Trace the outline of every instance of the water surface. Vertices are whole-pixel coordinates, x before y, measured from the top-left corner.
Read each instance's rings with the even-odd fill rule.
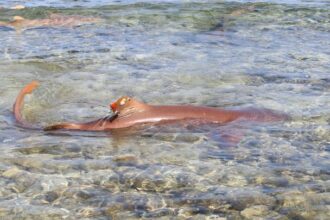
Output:
[[[34,1],[0,1],[0,5],[7,6],[24,3],[28,8],[21,10],[0,10],[0,20],[7,21],[16,15],[32,19],[43,18],[52,13],[101,17],[105,22],[74,27],[44,27],[27,29],[19,32],[5,27],[0,27],[0,130],[0,215],[11,218],[56,219],[135,219],[142,218],[184,219],[257,219],[330,219],[330,213],[330,124],[330,7],[327,1],[210,1],[143,1]],[[122,95],[129,95],[152,104],[190,104],[229,108],[259,107],[272,109],[286,113],[293,117],[290,121],[266,124],[245,124],[235,123],[221,126],[207,125],[202,126],[179,124],[161,126],[147,126],[141,130],[110,133],[68,132],[48,133],[23,129],[16,126],[12,116],[11,108],[18,91],[31,80],[40,80],[41,87],[25,100],[24,113],[26,119],[40,126],[62,121],[84,121],[104,116],[108,111],[108,104]],[[242,135],[241,141],[236,146],[227,146],[218,137],[225,133]]]

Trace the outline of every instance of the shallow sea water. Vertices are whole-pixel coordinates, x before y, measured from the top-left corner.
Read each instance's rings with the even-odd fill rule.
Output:
[[[274,0],[267,2],[249,1],[143,1],[33,1],[0,1],[0,5],[9,7],[19,3],[28,6],[22,10],[0,10],[0,20],[5,21],[16,15],[32,19],[44,17],[51,13],[102,17],[103,23],[82,25],[74,28],[33,28],[18,32],[6,27],[0,27],[0,151],[0,219],[23,219],[204,219],[330,219],[330,5],[328,1],[294,1]],[[32,80],[39,80],[41,85],[25,102],[24,111],[25,119],[39,126],[62,121],[85,121],[104,116],[108,111],[108,104],[122,95],[129,95],[152,104],[190,104],[229,108],[259,107],[273,109],[291,115],[291,121],[263,124],[249,124],[233,123],[221,126],[178,123],[161,126],[146,126],[140,129],[112,132],[46,132],[23,129],[16,126],[11,111],[14,100],[20,89]],[[217,137],[223,134],[245,133],[236,146],[228,146]]]

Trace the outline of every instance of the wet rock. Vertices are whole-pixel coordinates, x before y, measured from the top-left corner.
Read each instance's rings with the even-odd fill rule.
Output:
[[[13,158],[11,162],[16,165],[20,167],[26,168],[30,170],[28,171],[34,170],[32,171],[37,171],[44,170],[44,169],[49,167],[50,166],[50,162],[46,163],[44,162],[45,160],[38,157],[34,157],[30,156],[32,157],[24,157],[18,158],[20,157]]]
[[[36,181],[36,177],[25,171],[21,170],[16,167],[14,167],[7,170],[2,174],[4,177],[9,178],[13,181],[8,184],[7,183],[7,187],[17,193],[20,193],[24,191],[28,188],[32,186],[35,182]]]
[[[330,204],[330,193],[321,193],[307,192],[293,191],[291,192],[283,193],[282,195],[278,196],[278,200],[281,204],[281,212],[287,215],[291,218],[312,219],[328,219],[322,217],[326,216],[330,217],[330,213],[329,209],[325,208],[324,204]]]
[[[293,191],[289,192],[286,192],[277,197],[282,204],[283,209],[284,208],[291,207],[304,206],[304,205],[306,201],[306,197],[302,192],[298,191]]]
[[[226,185],[236,187],[242,187],[247,185],[248,183],[248,182],[245,176],[237,175],[228,175],[227,177],[228,181]]]
[[[178,212],[178,216],[185,218],[190,218],[195,215],[202,214],[208,214],[209,212],[209,210],[203,207],[198,207],[194,206],[196,207],[187,207],[181,208]]]
[[[0,218],[4,218],[4,219],[9,216],[10,210],[6,209],[8,208],[0,207]]]
[[[318,210],[313,210],[303,211],[299,214],[305,219],[330,219],[330,206],[327,206],[326,208]]]
[[[80,199],[85,200],[90,198],[96,195],[93,193],[93,192],[85,190],[79,190],[81,191],[77,192],[76,197],[77,195]]]
[[[179,142],[195,143],[196,142],[200,140],[200,137],[196,136],[197,135],[185,134],[180,134],[176,136],[174,140],[174,141]]]
[[[56,200],[59,196],[56,192],[47,192],[45,195],[45,200],[50,203],[51,203]]]
[[[31,204],[36,205],[43,205],[47,204],[52,203],[59,198],[59,194],[55,192],[47,192],[44,194],[42,194],[35,197],[33,199],[31,202]]]
[[[132,187],[140,190],[147,191],[154,191],[161,192],[170,189],[189,186],[192,186],[198,182],[198,177],[189,173],[184,170],[178,169],[174,167],[151,166],[144,170],[129,169],[122,173],[122,181],[124,181],[126,185],[128,184]]]
[[[282,177],[276,177],[262,176],[258,176],[257,178],[256,176],[255,182],[258,184],[268,185],[276,187],[286,187],[289,183],[289,182],[286,178]]]
[[[148,208],[146,204],[148,195],[144,195],[137,193],[122,193],[124,194],[114,195],[108,201],[104,202],[104,206],[106,207],[104,211],[105,215],[116,219],[121,219],[122,214],[124,214],[126,210],[135,216],[137,215],[140,216],[144,213],[147,212]],[[128,214],[127,212],[125,215]]]
[[[166,212],[165,208],[166,208],[167,205],[165,200],[161,196],[151,195],[153,196],[149,196],[146,203],[146,207],[148,210],[149,211],[155,211]],[[159,211],[162,210],[164,211]]]
[[[0,178],[0,186],[4,186],[2,187],[0,187],[0,198],[5,199],[7,199],[11,197],[15,197],[16,195],[13,194],[11,190],[7,187],[4,187],[8,184],[8,180],[5,178]]]
[[[135,162],[137,161],[137,157],[134,155],[126,154],[128,155],[119,155],[114,157],[113,160],[116,162],[126,163],[131,162]]]
[[[118,219],[133,220],[142,219],[138,217],[140,216],[138,215],[134,212],[130,211],[120,211],[122,212],[118,212],[114,215],[109,216],[113,219]]]
[[[120,189],[120,176],[115,172],[109,169],[107,170],[99,170],[91,172],[92,171],[82,174],[84,175],[80,175],[83,180],[84,180],[84,184],[91,184],[103,187],[104,188],[113,192],[119,191]]]
[[[252,206],[241,211],[241,214],[244,218],[249,219],[257,220],[270,219],[280,219],[282,220],[287,219],[287,218],[271,210],[270,211],[270,207],[263,205],[255,205],[257,206]]]
[[[110,217],[112,218],[116,218],[118,213],[122,211],[124,208],[123,204],[121,203],[114,203],[116,204],[112,204],[107,207],[104,212],[105,215]]]
[[[188,213],[203,214],[218,213],[222,213],[227,211],[231,206],[227,201],[227,196],[225,192],[219,192],[212,190],[205,192],[192,192],[185,190],[173,192],[172,193],[173,200],[168,200],[167,202],[170,206],[177,207],[184,207],[178,211],[183,215],[188,215]]]
[[[39,180],[36,184],[36,186],[40,189],[44,191],[59,191],[63,190],[67,188],[69,184],[68,180],[63,176],[57,175],[52,175],[50,176],[42,176],[37,179]]]
[[[165,208],[160,208],[162,209],[158,209],[153,211],[148,211],[148,212],[143,214],[143,217],[150,218],[155,218],[159,219],[160,217],[167,216],[174,216],[176,214],[175,209]]]
[[[276,203],[276,199],[272,197],[257,191],[245,189],[244,191],[238,190],[233,193],[229,195],[229,202],[231,205],[233,209],[241,211],[251,206],[260,205],[264,205],[270,207],[274,207]]]
[[[77,215],[81,218],[91,218],[95,217],[94,218],[98,216],[102,215],[102,213],[100,209],[91,207],[85,207],[79,210],[78,211]]]
[[[59,208],[60,207],[55,207],[43,205],[34,205],[29,202],[22,197],[18,197],[12,200],[2,201],[0,203],[0,207],[4,207],[0,209],[0,216],[1,218],[3,214],[7,214],[6,215],[4,219],[63,219],[67,218],[70,212],[69,210],[63,207]]]
[[[209,216],[208,216],[204,219],[209,220],[226,220],[229,218],[225,217],[222,217],[218,215],[211,215]]]
[[[7,178],[14,178],[14,177],[19,175],[23,173],[24,172],[16,167],[13,167],[9,169],[2,173],[2,177],[3,176]]]
[[[251,219],[258,217],[264,216],[269,212],[269,208],[267,206],[261,205],[256,205],[258,206],[254,206],[244,209],[245,210],[241,211],[241,215],[246,218]]]

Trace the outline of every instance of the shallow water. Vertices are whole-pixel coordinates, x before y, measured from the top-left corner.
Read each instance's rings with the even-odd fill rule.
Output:
[[[9,28],[0,27],[0,130],[0,217],[35,219],[136,219],[140,218],[193,219],[330,219],[330,214],[330,44],[330,6],[328,1],[274,1],[265,2],[189,1],[145,2],[127,1],[35,1],[27,1],[25,10],[0,10],[0,20],[5,21],[16,15],[32,19],[44,17],[51,13],[70,15],[97,16],[105,19],[103,23],[82,25],[77,27],[33,28],[17,32]],[[145,127],[137,131],[119,131],[114,133],[72,132],[50,132],[33,131],[16,127],[11,110],[14,99],[21,88],[31,80],[39,80],[42,86],[26,99],[24,111],[25,118],[36,125],[46,125],[61,121],[84,121],[104,116],[108,111],[108,103],[123,95],[130,95],[151,104],[189,104],[237,108],[250,107],[269,108],[289,114],[293,120],[268,124],[243,124],[239,122],[221,126],[208,125],[200,126],[183,124]],[[218,137],[224,134],[242,134],[242,140],[235,146],[227,146]],[[12,5],[25,3],[25,1],[15,1]],[[0,5],[5,5],[6,1],[0,1]]]

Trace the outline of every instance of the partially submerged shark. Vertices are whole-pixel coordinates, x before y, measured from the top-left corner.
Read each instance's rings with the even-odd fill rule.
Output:
[[[60,129],[88,131],[102,131],[118,129],[131,127],[140,124],[152,124],[173,121],[171,122],[186,120],[186,121],[195,120],[217,124],[224,124],[241,119],[242,120],[257,122],[270,122],[283,121],[289,119],[288,115],[267,109],[257,109],[253,108],[234,110],[208,107],[204,106],[182,105],[151,105],[139,101],[130,97],[124,96],[110,104],[111,109],[114,114],[110,117],[107,117],[87,122],[73,123],[75,122],[66,122],[49,126],[43,129],[46,130],[56,130]],[[13,109],[14,115],[17,122],[20,126],[27,128],[36,128],[24,120],[21,112],[23,105],[25,95],[30,93],[40,84],[36,81],[33,81],[22,89],[16,99]]]

